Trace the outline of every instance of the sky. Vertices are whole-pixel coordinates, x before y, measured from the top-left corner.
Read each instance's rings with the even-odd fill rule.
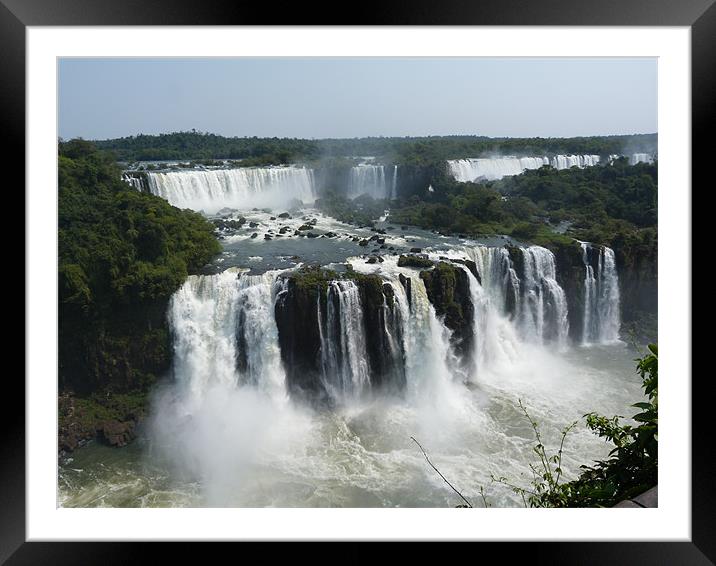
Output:
[[[65,138],[106,139],[133,135],[195,130],[229,136],[324,138],[347,138],[373,136],[476,135],[495,137],[563,137],[657,132],[657,59],[649,58],[424,58],[241,58],[149,59],[64,58],[59,60],[59,137]]]

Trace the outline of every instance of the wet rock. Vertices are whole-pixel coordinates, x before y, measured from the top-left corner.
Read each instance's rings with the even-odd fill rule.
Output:
[[[101,424],[98,431],[100,440],[111,446],[126,446],[129,442],[135,438],[135,422],[131,420],[123,422],[116,420],[108,420]]]
[[[410,249],[411,254],[412,253],[422,253],[422,248],[416,247],[414,247]]]
[[[284,212],[278,215],[279,218],[283,218],[287,219],[291,218],[290,214],[288,212]]]
[[[249,223],[249,227],[251,228],[255,228],[259,226],[259,224],[257,222],[253,221]]]
[[[368,240],[363,239],[358,242],[359,246],[363,247],[367,247],[369,242],[368,241]]]
[[[264,240],[272,240],[272,236],[268,234],[265,234],[264,236]]]
[[[252,239],[254,239],[258,237],[258,235],[255,231],[250,237]]]

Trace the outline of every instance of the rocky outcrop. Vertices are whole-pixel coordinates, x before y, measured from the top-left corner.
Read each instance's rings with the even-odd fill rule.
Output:
[[[289,276],[286,289],[277,296],[275,311],[275,317],[278,330],[282,360],[286,371],[287,384],[291,395],[306,399],[315,398],[320,399],[326,396],[320,377],[320,355],[321,343],[318,316],[320,300],[322,312],[326,312],[326,291],[328,283],[336,274],[319,268],[312,267],[303,269]]]
[[[576,241],[568,243],[559,243],[548,246],[555,255],[555,260],[557,281],[564,291],[567,300],[570,340],[576,343],[581,342],[584,316],[584,289],[586,273],[581,245]]]
[[[424,282],[429,299],[435,309],[437,315],[442,318],[446,327],[452,331],[451,344],[454,351],[465,361],[470,358],[473,335],[474,308],[472,304],[468,276],[464,270],[450,263],[444,262],[439,262],[434,269],[420,272],[420,277]]]

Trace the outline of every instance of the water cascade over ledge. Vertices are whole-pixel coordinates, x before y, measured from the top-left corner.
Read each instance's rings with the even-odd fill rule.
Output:
[[[216,213],[223,208],[286,207],[296,200],[305,204],[314,202],[316,197],[313,171],[307,168],[290,166],[279,167],[173,171],[165,172],[147,172],[147,178],[150,192],[165,199],[171,204],[180,208],[188,208],[210,214]]]

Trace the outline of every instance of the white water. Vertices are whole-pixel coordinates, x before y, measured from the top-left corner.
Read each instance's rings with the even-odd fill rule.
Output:
[[[190,276],[172,298],[169,309],[170,323],[174,341],[173,373],[188,407],[195,407],[200,405],[207,390],[215,386],[232,389],[242,384],[251,384],[278,401],[285,398],[285,374],[281,363],[277,329],[274,317],[277,272],[268,272],[262,275],[250,276],[237,269],[230,269],[216,275],[206,276]],[[239,355],[246,358],[246,369],[241,373],[236,366]]]
[[[366,331],[364,327],[358,286],[353,281],[333,281],[328,286],[326,293],[326,317],[325,328],[322,322],[321,297],[318,298],[318,316],[321,344],[322,379],[327,390],[332,396],[343,400],[353,397],[358,397],[370,386],[370,380],[365,341]]]
[[[457,181],[464,182],[469,182],[481,179],[490,181],[500,179],[506,176],[518,175],[527,170],[538,169],[546,164],[560,170],[570,168],[575,166],[581,168],[597,165],[601,158],[597,155],[558,155],[551,158],[545,157],[510,157],[476,158],[453,160],[447,160],[450,171]]]
[[[585,267],[582,343],[586,345],[595,343],[602,344],[614,343],[619,341],[620,326],[620,297],[618,276],[613,249],[604,246],[594,247],[586,242],[582,242],[583,260]],[[590,261],[590,254],[597,254],[597,262],[596,274],[593,266],[594,260]]]
[[[490,474],[504,475],[527,488],[534,437],[517,403],[521,399],[538,422],[549,452],[557,451],[560,429],[590,411],[622,415],[640,395],[638,377],[634,374],[631,354],[621,344],[562,350],[558,321],[562,320],[561,289],[555,288],[554,258],[543,248],[522,248],[525,267],[522,281],[505,248],[465,246],[454,255],[475,261],[480,281],[466,267],[474,309],[476,354],[466,377],[450,349],[449,331],[435,313],[417,270],[397,267],[397,257],[388,255],[381,265],[349,257],[356,271],[381,274],[393,289],[394,307],[384,320],[393,353],[404,361],[406,387],[403,395],[363,395],[372,387],[365,363],[365,330],[360,313],[360,295],[353,281],[336,281],[329,285],[320,356],[333,371],[324,373],[342,402],[333,409],[312,410],[288,399],[273,311],[277,295],[286,289],[278,271],[254,277],[235,268],[213,276],[191,276],[171,301],[170,318],[174,335],[176,384],[158,392],[146,447],[134,444],[123,455],[142,450],[141,455],[110,465],[100,446],[76,452],[75,470],[63,469],[60,503],[64,506],[212,506],[277,507],[452,506],[461,503],[427,464],[409,437],[416,436],[443,473],[476,505],[480,505],[479,488],[484,487],[492,506],[520,506],[520,499],[508,489],[491,483]],[[568,438],[563,466],[567,479],[576,476],[580,465],[605,456],[609,446],[580,425]],[[606,280],[599,289],[614,300],[614,257],[605,250],[596,279]],[[410,299],[399,278],[400,273],[411,281]],[[609,319],[606,302],[600,303],[605,319]]]
[[[559,348],[566,348],[569,328],[566,296],[563,290],[556,281],[556,269],[554,255],[550,250],[537,246],[522,249],[524,265],[523,295],[520,305],[520,319],[522,335],[526,340],[533,340],[539,343],[545,343],[548,339],[556,343]]]
[[[638,163],[648,163],[650,164],[654,162],[654,156],[649,153],[635,153],[629,156],[629,165],[634,165]]]
[[[305,168],[291,167],[250,168],[172,171],[160,173],[154,172],[147,173],[148,182],[151,193],[166,199],[169,203],[180,208],[188,208],[210,214],[215,213],[225,207],[249,209],[255,207],[287,207],[296,199],[304,203],[313,203],[316,197],[313,170]]]
[[[354,198],[363,194],[370,196],[376,199],[391,199],[396,197],[397,175],[397,165],[390,166],[378,165],[362,164],[351,168],[350,172],[349,189],[349,197]]]
[[[121,179],[140,192],[142,189],[142,184],[141,179],[127,174],[123,174]]]

